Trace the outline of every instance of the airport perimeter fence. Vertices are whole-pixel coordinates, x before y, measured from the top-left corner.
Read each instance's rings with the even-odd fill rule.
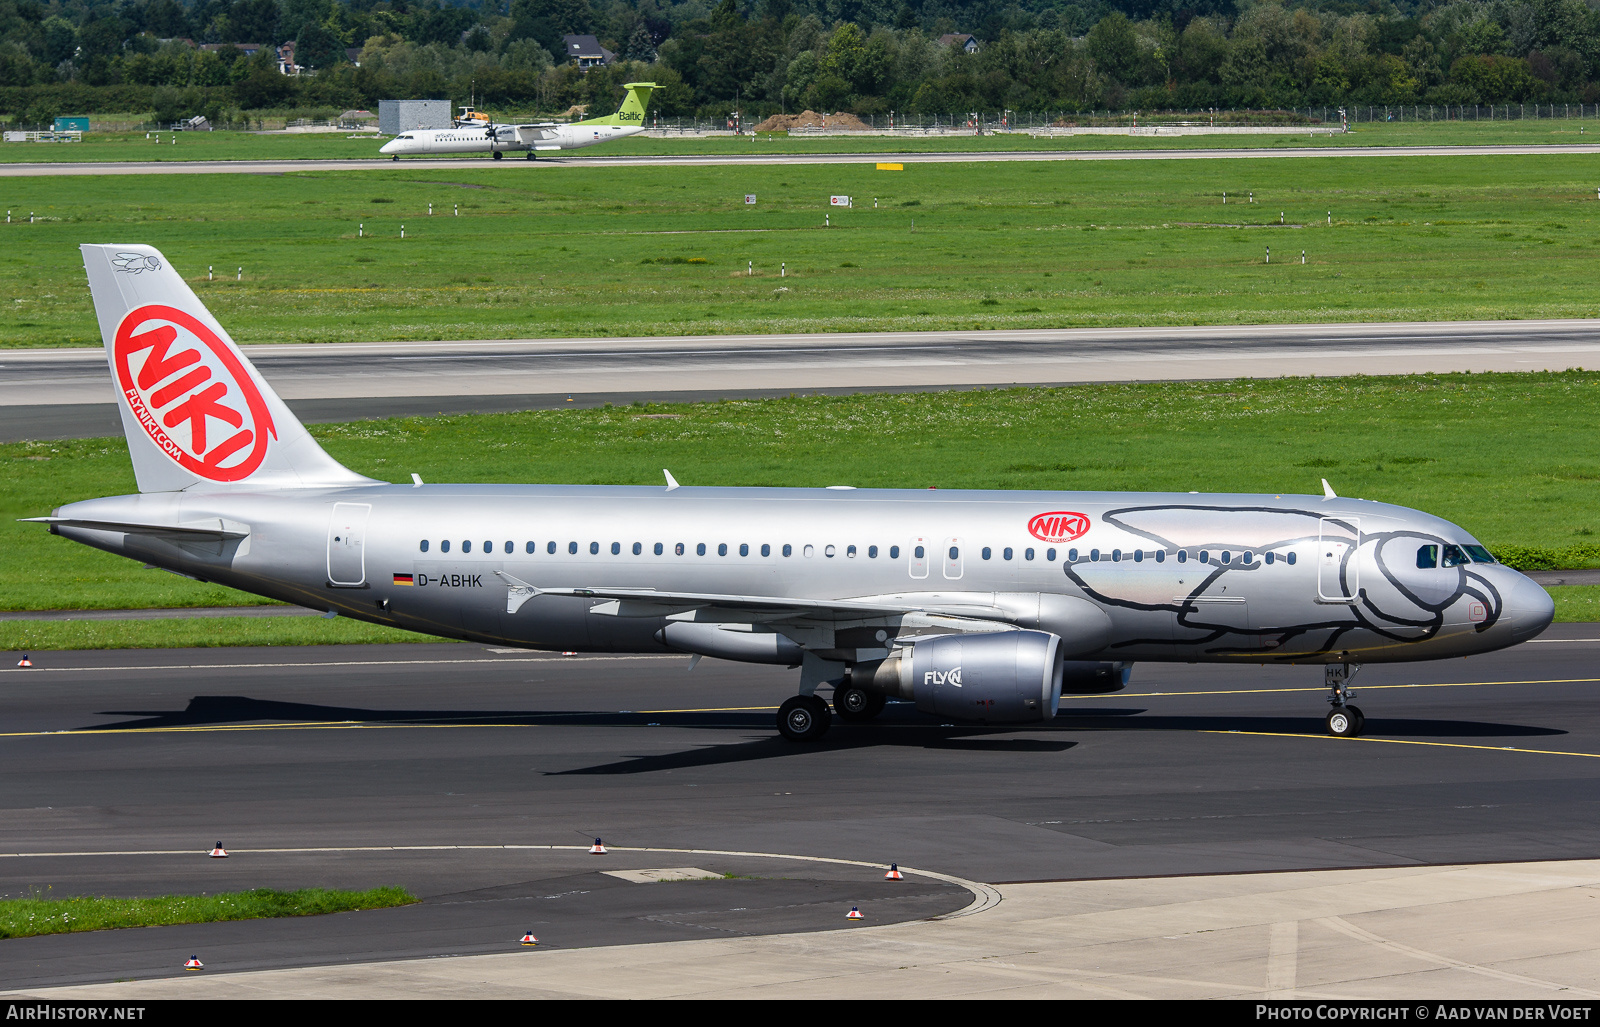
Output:
[[[1198,109],[1146,111],[994,111],[936,114],[827,115],[828,120],[840,122],[823,126],[798,126],[787,131],[797,135],[863,131],[910,135],[1043,130],[1051,128],[1091,128],[1174,126],[1254,127],[1337,126],[1344,124],[1403,122],[1468,122],[1600,118],[1600,104],[1538,104],[1474,105],[1379,105],[1262,109]],[[654,134],[690,135],[748,133],[766,119],[730,116],[725,118],[672,118],[655,116],[648,119],[647,129]]]

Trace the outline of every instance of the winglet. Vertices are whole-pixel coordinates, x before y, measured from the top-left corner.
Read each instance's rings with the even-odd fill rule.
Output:
[[[667,482],[666,491],[671,491],[681,487],[669,470],[663,468],[663,473]]]
[[[498,570],[494,572],[508,584],[507,607],[506,614],[515,614],[527,600],[537,595],[542,594],[541,590],[503,571]]]
[[[1324,492],[1324,500],[1329,499],[1338,498],[1332,487],[1325,478],[1322,481]]]

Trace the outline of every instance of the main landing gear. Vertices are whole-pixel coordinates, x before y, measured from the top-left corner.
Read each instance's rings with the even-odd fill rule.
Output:
[[[846,722],[864,722],[872,720],[880,714],[886,705],[887,697],[880,692],[872,692],[846,683],[836,686],[833,697],[833,707],[838,716]]]
[[[503,159],[503,152],[496,150],[492,152],[492,159],[497,161]]]
[[[1325,682],[1330,690],[1328,701],[1332,708],[1326,719],[1327,733],[1337,737],[1358,737],[1364,726],[1364,716],[1359,707],[1349,704],[1349,700],[1355,697],[1355,693],[1349,687],[1349,683],[1360,669],[1360,664],[1335,663],[1325,665]]]
[[[831,723],[832,716],[826,701],[813,694],[792,696],[780,706],[777,718],[778,729],[783,736],[791,741],[802,742],[817,741],[827,731]]]

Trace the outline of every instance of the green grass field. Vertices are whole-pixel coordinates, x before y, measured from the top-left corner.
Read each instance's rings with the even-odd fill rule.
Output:
[[[1071,388],[781,399],[409,419],[311,427],[331,455],[361,473],[392,481],[417,471],[429,482],[659,483],[663,465],[685,484],[1033,489],[1189,490],[1320,494],[1319,478],[1328,477],[1339,493],[1420,508],[1456,521],[1498,551],[1543,549],[1568,566],[1600,559],[1592,541],[1600,530],[1600,372],[1545,373],[1099,385]],[[135,490],[123,439],[0,445],[0,606],[9,609],[176,607],[255,602],[241,593],[184,579],[72,543],[14,518],[39,515],[68,501]],[[0,634],[12,648],[55,648],[75,638],[112,646],[141,635],[174,645],[203,644],[204,636],[257,639],[261,644],[368,640],[364,625],[299,618],[259,622],[7,623]]]
[[[1024,121],[1017,131],[985,136],[963,135],[922,137],[836,136],[819,138],[778,133],[750,137],[664,138],[637,137],[580,153],[617,155],[934,152],[1009,150],[1185,149],[1198,148],[1290,148],[1338,146],[1577,144],[1597,141],[1588,128],[1600,129],[1600,119],[1561,119],[1515,121],[1359,123],[1347,134],[1244,135],[1170,136],[1083,135],[1033,139]],[[81,143],[0,143],[0,163],[379,158],[378,147],[390,137],[344,133],[265,134],[241,132],[179,133],[88,133]]]
[[[371,172],[8,179],[5,186],[13,221],[0,227],[0,343],[11,346],[99,345],[76,245],[86,241],[142,241],[159,246],[240,342],[580,336],[1594,316],[1599,305],[1590,280],[1600,237],[1593,157],[1573,156],[960,164],[907,164],[903,173],[848,166],[388,169]],[[828,196],[855,195],[856,208],[830,210]],[[46,221],[18,222],[30,210]]]
[[[315,888],[284,892],[266,889],[211,895],[171,895],[152,898],[73,897],[55,900],[37,895],[0,899],[0,939],[120,928],[217,922],[265,918],[314,915],[401,906],[419,901],[403,888],[388,886],[359,892]]]

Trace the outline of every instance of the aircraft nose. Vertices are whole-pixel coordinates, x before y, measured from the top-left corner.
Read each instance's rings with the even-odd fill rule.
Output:
[[[1518,643],[1534,638],[1543,632],[1553,621],[1554,611],[1553,599],[1542,587],[1526,576],[1519,574],[1518,579],[1510,591],[1505,604],[1510,616],[1514,641]]]
[[[397,141],[391,140],[390,142],[386,143],[380,148],[380,152],[385,154],[393,152],[393,149],[396,145]]]

